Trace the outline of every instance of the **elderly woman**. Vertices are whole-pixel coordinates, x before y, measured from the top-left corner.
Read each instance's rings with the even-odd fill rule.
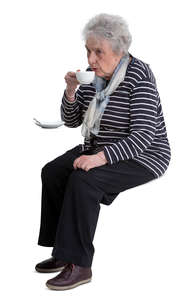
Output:
[[[69,289],[90,281],[92,277],[91,267],[94,254],[93,240],[100,210],[100,204],[110,205],[119,193],[148,182],[163,175],[169,165],[170,157],[170,148],[167,136],[163,113],[155,78],[148,64],[133,56],[128,51],[131,41],[131,36],[126,22],[119,16],[100,14],[91,19],[86,25],[83,31],[89,66],[87,70],[95,72],[95,80],[90,84],[81,84],[77,90],[78,83],[75,72],[68,72],[65,77],[67,85],[63,97],[61,107],[61,116],[67,126],[73,128],[82,125],[81,132],[84,137],[84,143],[77,146],[45,165],[42,170],[42,200],[41,223],[38,244],[42,246],[53,247],[52,257],[36,265],[36,271],[41,272],[60,272],[57,276],[47,281],[46,285],[51,289],[60,290]]]

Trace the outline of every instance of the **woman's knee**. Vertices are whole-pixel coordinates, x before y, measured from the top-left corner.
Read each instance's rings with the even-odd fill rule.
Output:
[[[57,171],[57,166],[53,163],[55,162],[51,161],[44,165],[41,171],[41,177],[44,181],[44,179],[48,179],[50,178],[52,179],[55,175]]]

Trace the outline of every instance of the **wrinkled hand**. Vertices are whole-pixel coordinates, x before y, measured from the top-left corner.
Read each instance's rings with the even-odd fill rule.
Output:
[[[107,161],[105,157],[102,153],[90,155],[82,155],[76,159],[75,160],[73,164],[74,169],[80,168],[86,171],[88,171],[93,168],[96,167],[104,165],[108,162]]]
[[[67,89],[70,91],[75,91],[75,90],[80,83],[77,81],[76,74],[75,72],[70,72],[72,71],[68,72],[67,73],[64,78],[67,84]]]

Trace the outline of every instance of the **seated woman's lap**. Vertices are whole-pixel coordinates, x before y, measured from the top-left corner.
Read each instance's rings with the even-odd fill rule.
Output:
[[[107,195],[110,195],[110,198],[113,199],[121,192],[128,189],[145,183],[155,178],[147,169],[136,162],[132,160],[125,161],[121,161],[117,163],[112,165],[108,164],[98,167],[93,168],[88,171],[81,169],[74,170],[73,165],[74,160],[82,154],[80,145],[79,145],[67,151],[62,155],[56,158],[50,162],[45,165],[42,170],[42,175],[46,182],[52,183],[55,178],[60,180],[63,184],[63,185],[67,184],[67,180],[71,180],[74,189],[74,185],[77,185],[77,179],[81,183],[82,180],[89,183],[89,186],[94,187],[100,190]]]
[[[82,179],[85,184],[87,182],[91,189],[102,191],[107,197],[104,204],[110,204],[120,192],[124,191],[128,189],[148,182],[154,179],[154,175],[152,174],[142,166],[132,160],[128,161],[121,161],[116,164],[111,165],[107,164],[102,166],[93,168],[87,171],[80,169],[74,170],[70,176],[68,180],[70,181],[73,188],[79,184],[82,184]]]

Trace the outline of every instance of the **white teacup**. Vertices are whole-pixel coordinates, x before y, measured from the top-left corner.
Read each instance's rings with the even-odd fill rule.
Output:
[[[89,84],[94,80],[95,76],[95,72],[93,71],[77,71],[76,73],[76,77],[78,81],[82,84]]]

